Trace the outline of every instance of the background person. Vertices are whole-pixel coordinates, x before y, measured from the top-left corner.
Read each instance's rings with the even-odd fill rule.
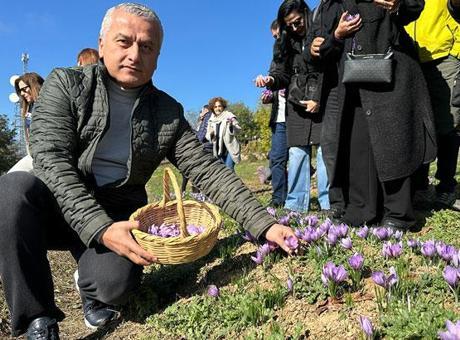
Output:
[[[234,165],[240,162],[241,156],[241,146],[236,136],[241,130],[236,117],[233,113],[226,111],[227,105],[227,101],[221,97],[214,97],[209,100],[209,107],[212,113],[208,121],[208,125],[206,135],[206,139],[213,143],[213,152],[214,156],[222,160],[226,166],[233,170],[234,170]]]
[[[24,124],[26,143],[28,147],[30,140],[30,126],[32,118],[32,113],[34,104],[38,98],[41,88],[44,82],[44,80],[41,76],[34,72],[30,72],[22,75],[15,80],[15,89],[20,99],[21,115],[24,121]]]
[[[34,72],[30,72],[22,75],[15,80],[15,90],[20,99],[21,116],[23,120],[24,128],[24,133],[26,145],[27,155],[17,162],[7,173],[18,171],[25,171],[29,172],[33,170],[32,158],[30,155],[29,140],[30,142],[30,127],[32,119],[32,113],[34,105],[37,99],[44,81],[44,80],[41,76]]]
[[[323,151],[332,160],[334,183],[343,191],[345,213],[341,221],[353,226],[376,223],[388,227],[406,230],[415,223],[411,200],[411,184],[410,177],[420,165],[434,160],[436,148],[431,106],[427,89],[420,67],[414,56],[413,44],[402,26],[416,19],[423,9],[423,0],[375,0],[371,2],[359,2],[355,4],[335,0],[322,3],[319,15],[324,39],[319,45],[319,56],[323,64],[323,69],[337,67],[338,77],[336,89],[328,95],[334,95],[335,107],[326,113],[329,117],[323,126],[323,132],[336,137],[335,141],[323,145]],[[343,84],[344,61],[353,47],[358,54],[383,54],[393,48],[393,78],[390,84],[351,83]]]
[[[267,104],[271,103],[272,107],[270,116],[269,125],[272,133],[271,144],[271,148],[269,154],[269,172],[264,169],[258,169],[259,177],[265,180],[270,178],[272,187],[272,198],[269,206],[280,207],[284,206],[288,189],[287,180],[287,170],[288,152],[286,130],[286,92],[284,88],[276,91],[266,93],[262,95],[261,100],[263,104]],[[270,27],[272,35],[275,40],[279,38],[279,25],[277,20],[274,20]],[[275,67],[273,61],[271,67]]]
[[[90,48],[84,48],[78,53],[77,58],[77,65],[80,66],[84,66],[93,64],[97,64],[99,60],[99,54],[97,50]]]
[[[196,134],[198,139],[203,145],[203,149],[208,152],[212,153],[212,143],[207,140],[206,137],[207,128],[209,119],[212,113],[209,109],[209,105],[207,104],[202,107],[202,108],[198,118],[198,122]],[[188,179],[184,176],[182,176],[181,192],[184,193],[186,189],[188,183]],[[199,190],[192,184],[192,192],[198,192]]]
[[[419,18],[405,27],[406,30],[416,43],[418,54],[429,91],[434,115],[438,149],[437,156],[437,169],[435,177],[440,181],[434,190],[429,184],[428,178],[429,172],[429,164],[424,164],[414,176],[414,189],[416,190],[414,198],[414,205],[423,208],[430,208],[433,204],[439,208],[448,208],[453,206],[456,200],[456,187],[457,183],[455,179],[459,148],[460,108],[451,106],[451,95],[454,85],[454,81],[460,68],[460,25],[454,21],[450,15],[444,1],[426,1],[425,6]]]
[[[308,63],[303,54],[306,45],[310,21],[311,12],[304,0],[285,0],[279,7],[277,20],[280,28],[280,38],[275,42],[274,55],[274,63],[270,70],[269,76],[259,75],[256,79],[256,86],[262,87],[266,86],[273,90],[287,88],[287,107],[286,116],[287,144],[289,148],[288,177],[288,190],[284,208],[300,212],[308,211],[310,200],[310,177],[312,146],[320,143],[321,124],[322,118],[319,112],[320,89],[321,85],[314,64]],[[327,173],[322,158],[321,150],[319,147],[317,155],[318,198],[321,209],[328,210],[329,206]],[[296,82],[300,82],[300,86],[296,89],[303,94],[302,98],[292,98]]]
[[[28,340],[59,339],[57,322],[64,318],[62,311],[56,306],[51,271],[47,257],[47,249],[70,250],[78,264],[78,287],[82,298],[85,323],[92,328],[104,327],[120,315],[109,306],[122,304],[140,283],[143,267],[157,262],[155,256],[144,250],[133,238],[130,230],[139,228],[139,222],[127,220],[135,210],[147,203],[145,185],[165,156],[208,197],[242,225],[256,238],[264,237],[289,252],[284,239],[295,236],[291,228],[277,224],[235,174],[204,150],[184,117],[182,106],[170,96],[154,87],[151,79],[157,65],[163,34],[161,22],[154,12],[142,5],[126,3],[108,9],[102,23],[99,41],[99,50],[102,63],[86,67],[59,68],[52,71],[45,82],[35,107],[31,130],[31,146],[35,176],[21,171],[0,176],[0,192],[9,199],[0,201],[0,275],[10,313],[13,336],[27,332]]]

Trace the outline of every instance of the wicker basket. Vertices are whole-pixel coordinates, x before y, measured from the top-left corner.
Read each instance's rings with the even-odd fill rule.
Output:
[[[130,220],[138,220],[140,223],[140,230],[132,229],[132,233],[137,242],[146,250],[157,257],[159,263],[164,264],[179,264],[192,262],[208,254],[216,243],[222,220],[218,208],[212,204],[193,201],[189,200],[183,201],[179,187],[175,176],[173,172],[170,168],[165,168],[163,179],[163,199],[159,202],[155,202],[139,209],[130,216]],[[176,237],[165,238],[149,234],[145,231],[153,224],[159,225],[163,223],[170,224],[179,224],[180,236]],[[186,228],[187,224],[191,224],[204,227],[205,229],[203,233],[191,236],[188,233]],[[169,181],[173,182],[172,183],[176,199],[171,202],[169,186]]]

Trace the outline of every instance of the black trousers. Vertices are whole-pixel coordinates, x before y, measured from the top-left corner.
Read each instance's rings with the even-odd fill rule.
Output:
[[[55,305],[53,284],[50,267],[47,257],[47,250],[69,250],[78,263],[79,285],[82,298],[90,298],[109,304],[122,304],[128,293],[138,286],[141,280],[142,268],[127,259],[116,254],[101,245],[87,248],[65,221],[54,197],[45,184],[33,175],[23,172],[15,172],[0,177],[0,275],[11,317],[12,331],[14,337],[25,332],[30,322],[37,317],[46,316],[54,317],[59,321],[64,318],[64,313]],[[121,209],[114,209],[112,218],[127,219],[129,214]]]
[[[342,120],[336,177],[340,185],[345,207],[344,220],[354,225],[360,225],[366,223],[377,223],[384,219],[390,219],[405,227],[409,227],[415,223],[411,200],[411,183],[409,177],[383,182],[379,180],[377,172],[370,139],[367,118],[361,106],[359,94],[355,93],[346,103],[346,110]],[[335,196],[340,197],[340,193]]]

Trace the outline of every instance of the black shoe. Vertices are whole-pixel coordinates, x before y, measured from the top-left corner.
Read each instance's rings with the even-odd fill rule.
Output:
[[[41,317],[33,320],[29,325],[26,335],[26,340],[59,340],[59,328],[56,320],[49,317]]]
[[[391,229],[394,231],[400,231],[405,232],[409,231],[410,226],[401,222],[396,222],[398,221],[388,219],[384,219],[381,224],[381,227],[383,227]]]
[[[115,310],[110,306],[101,302],[87,298],[83,305],[85,323],[88,328],[93,329],[97,329],[108,325],[119,320],[120,314],[119,312]]]

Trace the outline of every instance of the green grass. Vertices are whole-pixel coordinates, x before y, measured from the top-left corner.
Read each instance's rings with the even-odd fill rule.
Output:
[[[255,266],[250,259],[257,247],[242,242],[235,234],[240,227],[226,215],[221,241],[207,257],[192,265],[154,269],[150,272],[150,279],[157,282],[154,290],[168,291],[167,295],[180,294],[181,298],[161,298],[156,310],[145,319],[151,331],[156,334],[153,338],[220,339],[225,338],[262,339],[301,339],[307,336],[329,338],[358,337],[361,333],[356,315],[366,315],[371,317],[378,336],[390,339],[428,339],[435,338],[447,319],[454,321],[460,318],[460,308],[442,276],[444,265],[441,261],[430,263],[419,253],[410,251],[406,245],[400,259],[386,259],[381,256],[382,242],[375,240],[362,240],[353,235],[353,252],[337,247],[330,249],[311,247],[294,257],[287,257],[280,253],[267,256],[263,266]],[[443,210],[426,212],[420,219],[422,226],[421,231],[404,235],[403,244],[410,238],[441,240],[459,247],[460,212]],[[320,278],[322,267],[327,260],[347,266],[347,260],[355,250],[364,254],[365,260],[363,279],[357,287],[352,286],[350,280],[340,285],[338,300],[330,300],[328,289],[322,283]],[[382,270],[387,274],[391,265],[396,268],[401,278],[396,289],[383,310],[379,311],[375,298],[375,286],[370,277],[371,271]],[[264,204],[268,203],[270,192],[258,183],[256,172],[257,166],[266,165],[266,161],[244,162],[236,166],[236,172],[250,188],[257,193],[258,199]],[[148,182],[149,197],[161,197],[161,170]],[[319,305],[322,312],[309,314],[308,319],[293,319],[291,308],[307,311]],[[222,291],[218,299],[206,296],[207,284],[217,284]],[[294,280],[294,290],[289,294],[284,284],[288,276]],[[174,279],[176,276],[189,278],[185,283]],[[335,318],[335,330],[330,327],[330,318]]]
[[[156,170],[146,186],[147,191],[150,202],[160,200],[163,195],[163,176],[164,168],[168,167],[172,168],[178,182],[179,188],[182,183],[182,176],[178,170],[175,167],[168,163],[164,163]],[[268,161],[264,161],[257,161],[251,162],[247,161],[243,161],[235,166],[235,172],[244,182],[247,186],[253,189],[260,188],[260,185],[256,173],[257,166],[268,166]],[[187,190],[191,190],[191,185],[189,181],[187,188]],[[265,186],[264,188],[269,191],[269,186]],[[172,185],[170,189],[172,193]]]

